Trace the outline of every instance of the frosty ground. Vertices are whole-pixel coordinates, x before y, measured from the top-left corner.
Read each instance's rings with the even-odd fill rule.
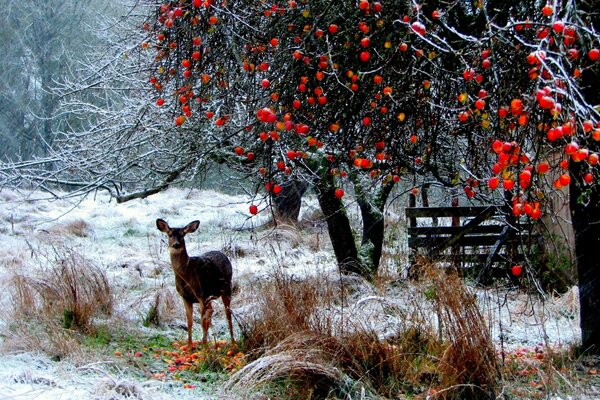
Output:
[[[242,291],[232,301],[233,312],[239,316],[253,312],[243,290],[255,280],[279,270],[298,277],[335,274],[336,267],[324,224],[319,219],[315,200],[308,198],[304,200],[299,228],[285,225],[274,228],[267,225],[271,215],[265,211],[252,218],[248,212],[250,198],[208,191],[171,189],[145,199],[118,204],[102,193],[84,198],[56,198],[40,192],[30,193],[0,192],[0,272],[2,312],[0,324],[2,352],[0,356],[0,398],[29,399],[56,399],[119,398],[128,393],[142,399],[191,398],[226,398],[219,388],[228,378],[224,374],[196,382],[193,388],[184,388],[180,382],[156,379],[135,371],[135,360],[116,359],[111,352],[77,351],[59,360],[43,348],[31,348],[35,341],[13,335],[10,328],[11,278],[15,273],[35,274],[40,265],[39,254],[50,248],[71,248],[103,268],[108,275],[116,297],[116,309],[110,323],[122,324],[125,331],[150,335],[159,334],[181,340],[185,337],[183,306],[174,292],[174,279],[168,263],[168,253],[163,234],[156,229],[155,219],[164,218],[173,226],[181,226],[195,219],[201,220],[200,230],[187,238],[189,253],[195,254],[214,249],[225,250],[232,259],[236,284]],[[577,288],[563,295],[540,297],[503,287],[475,290],[498,350],[512,351],[539,347],[564,349],[579,342]],[[367,287],[351,301],[357,315],[368,316],[368,321],[384,338],[399,323],[385,313],[385,306],[402,307],[419,295],[403,275],[406,267],[401,256],[384,258],[382,272],[396,283],[384,289],[380,286]],[[172,301],[172,317],[160,328],[142,327],[142,321],[158,290],[168,294]],[[227,339],[222,311],[217,305],[211,337]],[[404,229],[401,207],[390,207],[387,214],[388,224],[394,224],[400,233]],[[406,247],[397,243],[387,254]],[[200,325],[196,320],[194,336],[199,337]],[[396,240],[405,240],[401,234]]]

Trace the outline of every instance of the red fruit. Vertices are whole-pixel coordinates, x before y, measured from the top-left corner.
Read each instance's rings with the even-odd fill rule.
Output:
[[[419,35],[423,36],[426,32],[426,28],[421,22],[417,21],[416,21],[411,24],[411,29]]]
[[[541,96],[538,100],[538,102],[541,108],[544,109],[550,109],[554,108],[555,104],[555,102],[553,98],[549,96]]]
[[[159,107],[160,106],[164,105],[165,101],[164,99],[160,98],[158,99],[157,99],[156,103]]]
[[[570,175],[565,173],[566,174],[562,174],[559,178],[559,181],[561,185],[565,186],[569,185],[569,184],[571,180]]]
[[[343,189],[339,188],[335,190],[335,197],[339,199],[341,199],[344,195],[345,193]]]
[[[579,57],[579,50],[574,48],[570,48],[572,49],[567,50],[567,57],[571,60],[577,60]]]
[[[499,185],[499,178],[497,177],[491,177],[488,181],[488,187],[493,190],[495,190]]]
[[[269,43],[272,47],[276,47],[279,43],[279,39],[275,38],[272,38]]]
[[[597,165],[599,161],[599,156],[597,153],[593,153],[589,155],[588,159],[588,163],[591,165]]]
[[[522,273],[523,269],[521,265],[515,265],[511,267],[511,274],[516,277],[520,276]]]
[[[565,146],[565,153],[569,155],[571,155],[575,153],[579,148],[578,144],[574,142],[571,142],[566,145]]]
[[[266,89],[267,88],[270,86],[270,81],[267,79],[263,79],[261,82],[261,86]]]
[[[459,113],[458,118],[460,122],[466,122],[468,120],[469,116],[469,114],[465,111],[463,111]]]
[[[248,161],[253,161],[255,158],[255,154],[252,152],[248,152],[246,155]]]
[[[364,117],[362,121],[363,123],[363,125],[367,126],[371,124],[371,120],[372,121],[370,117]]]
[[[401,43],[399,47],[399,50],[402,52],[404,52],[408,50],[408,44],[406,43]]]
[[[485,108],[485,100],[481,99],[478,99],[475,103],[475,107],[479,110],[483,110],[481,109]]]
[[[510,106],[510,110],[513,115],[518,115],[523,111],[523,107],[522,100],[518,99],[513,99],[511,102]]]
[[[593,61],[597,61],[600,57],[600,50],[596,48],[592,48],[588,53],[588,58]]]
[[[382,4],[379,2],[374,2],[372,6],[374,12],[377,13],[381,12],[382,8]]]
[[[554,13],[554,9],[552,5],[548,4],[542,8],[542,14],[545,16],[550,16]]]
[[[537,167],[537,172],[541,174],[544,174],[548,172],[549,170],[549,164],[546,162],[541,162]]]
[[[359,41],[361,47],[365,48],[369,47],[371,43],[371,41],[369,37],[366,37],[362,39],[361,38],[360,43]]]
[[[186,116],[185,115],[181,115],[175,118],[175,123],[177,126],[181,126],[186,120]]]
[[[255,205],[251,205],[250,204],[249,209],[250,214],[255,215],[258,213],[258,207]]]
[[[237,146],[234,150],[234,151],[237,155],[241,155],[245,152],[243,147],[239,146]]]
[[[590,120],[584,120],[582,124],[584,132],[590,132],[593,128],[594,126],[592,121]]]
[[[369,60],[371,56],[371,55],[368,51],[364,51],[360,53],[360,60],[364,62],[370,61]]]
[[[472,80],[474,78],[475,74],[474,70],[472,69],[466,69],[463,73],[463,78],[468,81]]]
[[[561,33],[564,29],[565,25],[563,21],[555,21],[553,25],[553,30],[558,33]]]
[[[335,24],[330,24],[332,25],[329,25],[328,29],[331,34],[334,34],[338,32],[339,31],[339,27]]]
[[[191,61],[188,59],[184,59],[181,64],[183,68],[189,68],[191,65]]]
[[[489,69],[492,65],[491,61],[487,58],[483,60],[481,65],[483,69]]]
[[[584,175],[583,180],[588,184],[592,183],[594,179],[592,173],[588,173]]]
[[[499,140],[495,140],[492,144],[492,150],[497,154],[501,154],[499,153],[503,152],[504,143],[503,142]]]
[[[504,189],[509,191],[513,189],[515,185],[515,184],[514,180],[510,179],[505,179],[503,182],[503,187]]]

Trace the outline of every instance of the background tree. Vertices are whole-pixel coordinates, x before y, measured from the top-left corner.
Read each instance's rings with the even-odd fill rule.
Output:
[[[61,118],[55,115],[59,99],[52,89],[75,69],[83,59],[82,55],[93,49],[94,44],[93,35],[87,27],[92,24],[97,16],[107,12],[107,2],[63,1],[52,0],[41,3],[31,0],[19,1],[3,0],[0,23],[3,27],[0,37],[0,49],[3,61],[0,75],[0,158],[13,160],[19,158],[27,159],[34,155],[41,156],[46,155],[53,146],[54,135]]]

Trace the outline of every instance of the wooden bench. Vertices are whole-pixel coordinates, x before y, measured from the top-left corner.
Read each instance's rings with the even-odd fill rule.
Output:
[[[480,274],[489,272],[492,265],[496,263],[517,263],[522,261],[526,252],[523,243],[529,243],[531,236],[526,226],[518,225],[517,221],[512,217],[508,209],[495,206],[463,206],[461,207],[407,207],[405,212],[408,224],[408,243],[410,264],[414,264],[419,255],[425,257],[435,262],[441,262],[457,267],[482,267]]]

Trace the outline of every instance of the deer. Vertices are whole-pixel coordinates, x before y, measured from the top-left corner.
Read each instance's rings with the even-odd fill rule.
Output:
[[[188,339],[188,350],[193,348],[192,336],[193,320],[193,304],[200,303],[201,319],[203,332],[202,341],[203,346],[207,345],[208,330],[211,325],[213,310],[211,301],[221,297],[224,306],[232,345],[235,343],[230,305],[232,292],[232,266],[228,257],[220,251],[210,251],[195,257],[190,257],[187,252],[184,237],[198,229],[200,222],[196,220],[181,228],[172,228],[162,219],[156,219],[156,228],[168,236],[168,242],[171,265],[174,272],[176,290],[183,300],[186,314]]]

